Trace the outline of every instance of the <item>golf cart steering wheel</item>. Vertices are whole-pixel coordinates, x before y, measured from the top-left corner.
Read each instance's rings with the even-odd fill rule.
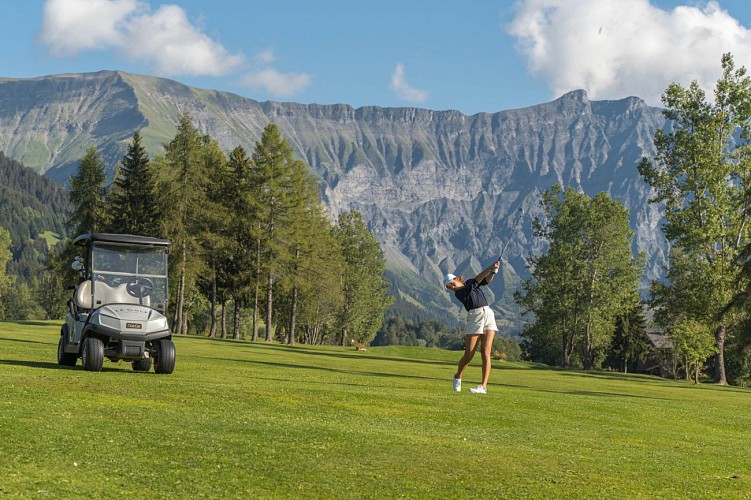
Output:
[[[127,293],[132,296],[138,298],[143,298],[147,297],[152,293],[154,288],[154,284],[149,278],[141,277],[136,277],[126,284],[126,289]]]

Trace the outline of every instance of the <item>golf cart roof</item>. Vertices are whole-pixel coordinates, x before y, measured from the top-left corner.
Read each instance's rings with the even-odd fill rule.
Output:
[[[143,236],[126,234],[98,233],[86,233],[78,236],[74,241],[74,245],[84,245],[91,241],[92,242],[97,241],[117,243],[137,245],[156,246],[168,246],[172,243],[168,240]]]

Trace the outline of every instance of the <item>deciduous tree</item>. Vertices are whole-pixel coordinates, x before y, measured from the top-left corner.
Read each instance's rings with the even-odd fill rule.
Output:
[[[675,304],[669,307],[660,301],[669,293],[657,293],[653,304],[668,311],[663,326],[668,328],[677,321],[693,319],[705,324],[711,323],[716,342],[715,381],[726,385],[724,346],[728,331],[735,323],[725,307],[731,302],[739,278],[737,260],[741,248],[748,244],[751,182],[751,152],[748,145],[751,134],[751,82],[744,68],[736,69],[731,54],[725,54],[722,59],[722,76],[715,86],[713,101],[709,101],[695,80],[687,88],[672,83],[663,94],[664,114],[670,121],[670,128],[655,133],[656,156],[652,159],[643,158],[638,169],[656,193],[652,201],[664,206],[666,222],[664,232],[674,248],[680,249],[680,258],[689,265],[681,270],[681,274],[692,273],[698,277],[690,282],[699,289],[679,293],[696,297],[693,306]],[[667,288],[675,290],[675,283],[669,283]]]

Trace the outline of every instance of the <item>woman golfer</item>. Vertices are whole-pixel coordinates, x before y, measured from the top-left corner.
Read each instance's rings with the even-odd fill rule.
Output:
[[[464,370],[474,356],[478,341],[481,341],[482,369],[482,383],[474,388],[470,388],[470,392],[481,394],[486,394],[491,365],[491,350],[494,336],[498,329],[496,325],[494,314],[490,308],[481,287],[488,284],[492,281],[500,266],[500,261],[496,261],[475,277],[464,281],[462,276],[456,276],[452,274],[445,274],[444,284],[447,289],[452,291],[467,311],[467,326],[465,341],[465,352],[458,365],[458,370],[453,379],[453,387],[455,391],[461,391],[461,378]]]

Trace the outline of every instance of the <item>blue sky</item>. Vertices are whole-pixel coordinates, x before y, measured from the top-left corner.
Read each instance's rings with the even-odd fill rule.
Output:
[[[254,99],[326,104],[345,103],[357,107],[369,105],[388,107],[413,106],[437,110],[456,109],[467,114],[524,107],[549,101],[571,90],[584,88],[592,100],[617,99],[634,94],[657,106],[660,94],[671,81],[687,84],[694,79],[710,90],[718,77],[721,53],[732,52],[738,64],[751,68],[751,3],[747,0],[696,1],[692,0],[383,0],[365,3],[341,0],[174,0],[20,0],[4,3],[3,28],[0,32],[0,76],[21,78],[114,69],[169,78],[194,86],[232,92]]]

